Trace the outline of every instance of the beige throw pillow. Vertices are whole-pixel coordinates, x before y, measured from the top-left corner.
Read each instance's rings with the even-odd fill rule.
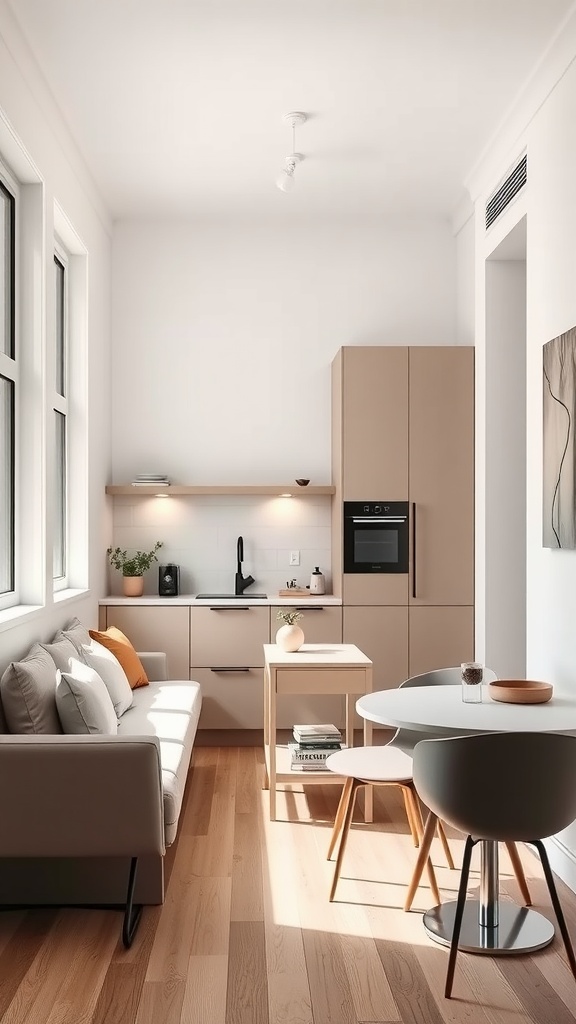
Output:
[[[3,674],[0,684],[1,699],[8,727],[11,733],[20,734],[56,734],[62,732],[60,721],[56,708],[56,666],[50,655],[40,644],[35,643],[25,658],[18,662],[11,663]]]
[[[117,719],[113,704],[104,682],[94,670],[76,658],[71,667],[71,671],[61,673],[56,690],[56,704],[64,732],[68,734],[98,734],[111,735],[117,733]]]

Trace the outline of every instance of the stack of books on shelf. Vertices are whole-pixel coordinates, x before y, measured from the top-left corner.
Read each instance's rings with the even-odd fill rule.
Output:
[[[342,748],[342,733],[337,727],[331,724],[312,725],[300,724],[293,727],[294,742],[288,744],[291,755],[291,769],[295,771],[324,771],[327,757],[334,752]]]

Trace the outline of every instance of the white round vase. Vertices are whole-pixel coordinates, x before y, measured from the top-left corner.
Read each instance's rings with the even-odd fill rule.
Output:
[[[276,643],[284,652],[294,652],[298,650],[304,642],[304,633],[300,626],[296,624],[286,624],[279,628],[276,634]]]

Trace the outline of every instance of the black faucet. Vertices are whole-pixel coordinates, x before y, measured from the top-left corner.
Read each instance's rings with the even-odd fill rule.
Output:
[[[245,578],[242,574],[242,563],[244,558],[243,541],[242,536],[239,536],[237,542],[237,569],[235,577],[235,595],[237,596],[242,595],[247,588],[255,582],[254,578],[250,575]]]

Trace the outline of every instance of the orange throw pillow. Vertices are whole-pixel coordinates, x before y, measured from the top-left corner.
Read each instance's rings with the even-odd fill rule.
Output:
[[[111,626],[105,631],[89,630],[90,637],[100,643],[115,655],[125,673],[131,688],[133,689],[150,684],[148,678],[136,651],[130,641],[118,628]]]

